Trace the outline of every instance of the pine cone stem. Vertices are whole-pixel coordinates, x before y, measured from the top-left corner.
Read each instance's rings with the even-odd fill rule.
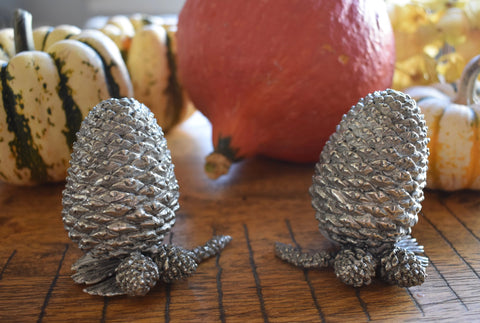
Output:
[[[419,262],[423,267],[427,267],[429,263],[429,261],[428,257],[419,255],[424,253],[424,247],[421,245],[419,245],[416,239],[411,237],[410,235],[406,235],[403,239],[399,240],[395,245],[396,247],[401,248],[414,253]]]
[[[398,247],[405,249],[414,253],[419,254],[424,252],[424,248],[423,246],[418,244],[417,240],[409,235],[407,235],[400,240],[394,245]]]
[[[316,253],[303,252],[299,249],[289,245],[277,242],[276,241],[275,248],[275,252],[277,256],[281,259],[290,263],[298,267],[306,269],[315,269],[328,267],[333,265],[333,261],[335,257],[334,253],[324,251],[314,252]]]
[[[203,245],[197,247],[192,250],[195,256],[195,260],[198,264],[203,261],[209,258],[214,256],[224,249],[228,243],[232,240],[232,237],[227,235],[228,236],[215,236]]]
[[[416,257],[418,260],[421,266],[425,268],[428,267],[429,262],[429,258],[428,257],[416,255]]]

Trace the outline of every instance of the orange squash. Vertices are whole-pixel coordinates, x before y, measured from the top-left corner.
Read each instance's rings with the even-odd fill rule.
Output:
[[[292,162],[316,162],[324,144],[344,114],[361,97],[372,91],[385,89],[391,85],[394,66],[394,39],[384,1],[322,0],[307,1],[301,0],[253,0],[235,1],[213,0],[187,0],[179,16],[177,36],[178,44],[178,65],[180,78],[193,103],[212,123],[214,153],[207,158],[206,171],[211,178],[215,178],[227,172],[232,162],[256,155],[261,155]]]

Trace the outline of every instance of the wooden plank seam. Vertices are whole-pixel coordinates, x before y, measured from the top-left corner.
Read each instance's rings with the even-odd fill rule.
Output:
[[[310,280],[308,276],[308,270],[304,269],[305,280],[306,280],[311,292],[312,298],[319,313],[320,318],[322,322],[326,322],[325,317],[317,300],[313,285]],[[371,319],[370,313],[369,313],[367,304],[365,302],[361,297],[359,288],[355,288],[355,294],[359,303],[359,304],[363,311],[366,317],[367,321],[370,321]],[[297,242],[294,236],[293,230],[288,219],[287,218],[286,222],[292,241],[296,247],[301,250],[301,246]]]
[[[438,227],[423,213],[423,216],[432,227],[442,238],[449,246],[454,252],[477,277],[480,281],[480,276],[479,274],[473,267],[460,253],[455,247],[452,242],[448,240],[448,239]]]
[[[432,267],[439,275],[446,285],[455,296],[456,300],[458,300],[468,312],[469,308],[468,307],[460,297],[454,289],[450,284],[446,278],[443,274],[435,264],[431,258],[424,252],[424,255],[429,258],[429,263]]]
[[[220,259],[221,253],[217,253],[215,261],[215,266],[217,271],[216,276],[216,284],[217,290],[218,300],[219,318],[222,323],[226,323],[226,318],[225,309],[223,303],[223,287],[221,278],[222,278],[223,269],[220,264]],[[216,236],[216,230],[217,229],[213,228],[213,236]]]
[[[410,289],[411,288],[406,288],[406,290],[412,301],[415,305],[417,309],[421,312],[422,316],[425,317],[425,313],[423,307],[418,301],[414,295],[412,293]]]
[[[16,252],[16,248],[10,255],[3,267],[0,273],[0,280],[2,280],[3,276],[4,273],[6,269],[15,255],[17,251]]]
[[[110,297],[104,296],[104,303],[102,311],[102,315],[100,321],[101,323],[105,323],[106,322],[107,306],[108,308],[109,298]]]
[[[254,253],[251,244],[249,236],[248,229],[246,224],[243,224],[245,237],[246,239],[247,246],[249,253],[249,258],[250,264],[256,287],[258,299],[259,299],[260,307],[263,319],[265,323],[269,323],[268,315],[266,311],[264,299],[262,291],[262,288],[259,276],[257,272],[257,267],[254,258]]]
[[[355,294],[359,302],[362,309],[367,317],[367,321],[371,321],[371,317],[369,312],[368,309],[367,303],[363,300],[360,294],[360,289],[361,288],[357,287],[355,289]]]
[[[48,305],[50,299],[59,276],[62,265],[69,247],[69,245],[65,243],[65,248],[63,252],[57,268],[56,272],[45,297],[37,322],[38,323],[42,322],[43,319],[46,313],[46,309]]]
[[[472,229],[471,229],[457,216],[455,212],[449,208],[444,199],[439,199],[440,204],[445,207],[450,214],[451,215],[463,226],[465,230],[467,230],[479,243],[480,241],[480,237],[475,234]]]
[[[314,287],[309,277],[308,270],[309,269],[303,269],[305,281],[306,281],[309,288],[312,299],[319,315],[321,322],[324,323],[326,322],[325,316],[319,303],[316,294]],[[302,250],[300,244],[296,241],[294,233],[289,220],[285,218],[285,222],[291,238],[292,242],[295,246],[297,249]]]

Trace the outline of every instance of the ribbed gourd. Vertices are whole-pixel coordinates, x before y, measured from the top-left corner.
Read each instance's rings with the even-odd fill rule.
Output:
[[[133,90],[128,71],[119,51],[111,39],[98,31],[82,31],[77,28],[51,30],[49,37],[40,42],[38,33],[32,34],[32,19],[29,13],[22,10],[17,10],[14,28],[5,28],[0,31],[0,181],[22,185],[30,185],[64,180],[73,142],[82,121],[92,107],[102,100],[113,97],[132,97]]]
[[[104,25],[97,29],[112,40],[121,52],[124,63],[127,67],[135,98],[149,107],[156,117],[157,121],[165,133],[175,126],[188,118],[195,110],[181,84],[177,74],[175,26],[172,22],[168,23],[159,17],[139,14],[129,16],[119,15],[109,17]],[[46,26],[39,27],[33,30],[35,46],[38,50],[43,50],[53,43],[63,39],[69,39],[83,31],[79,28],[71,25],[61,25],[56,27]]]
[[[218,253],[232,239],[228,236],[216,236],[202,246],[189,250],[176,246],[162,244],[166,234],[170,232],[175,222],[175,213],[178,208],[179,186],[175,176],[171,155],[161,128],[148,108],[134,99],[107,99],[93,108],[83,122],[74,145],[62,201],[63,206],[62,215],[65,228],[69,236],[86,254],[71,267],[77,272],[72,276],[75,282],[91,285],[84,290],[89,294],[109,296],[126,294],[131,295],[144,295],[160,280],[168,283],[191,275],[201,261]]]
[[[338,278],[346,284],[357,287],[370,284],[378,272],[382,280],[401,286],[410,286],[422,284],[426,276],[427,257],[419,255],[423,250],[411,236],[411,228],[417,223],[422,201],[424,197],[423,190],[426,184],[426,174],[428,165],[427,130],[425,121],[415,101],[400,91],[388,90],[370,93],[349,110],[327,142],[315,167],[312,185],[309,190],[321,233],[337,245],[337,250],[314,253],[303,252],[282,243],[276,243],[276,255],[293,264],[307,268],[333,267]]]
[[[429,145],[430,152],[427,184],[427,188],[451,191],[466,189],[480,189],[480,108],[478,96],[477,78],[480,72],[480,55],[473,58],[466,66],[458,82],[451,84],[439,83],[428,86],[417,86],[406,89],[406,93],[416,100],[425,117],[428,128],[428,135],[431,139]]]
[[[108,17],[106,23],[98,29],[111,38],[119,48],[127,65],[132,82],[136,99],[148,106],[156,116],[157,121],[162,128],[164,132],[168,132],[171,128],[190,117],[195,110],[177,74],[176,21],[170,21],[161,17],[142,14],[134,14],[129,16],[119,15]]]

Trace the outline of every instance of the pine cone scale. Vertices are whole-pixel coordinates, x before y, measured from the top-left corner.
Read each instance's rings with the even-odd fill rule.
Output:
[[[104,102],[92,110],[78,133],[78,139],[74,145],[67,183],[64,193],[65,225],[72,239],[78,242],[84,250],[100,256],[128,254],[139,244],[146,251],[157,250],[157,244],[162,242],[165,233],[169,231],[175,221],[174,211],[178,208],[178,192],[170,195],[167,190],[179,190],[173,171],[173,167],[163,134],[150,111],[143,109],[141,105],[129,99],[121,99],[112,104]],[[74,192],[82,186],[82,195]],[[159,185],[154,181],[159,179]]]

